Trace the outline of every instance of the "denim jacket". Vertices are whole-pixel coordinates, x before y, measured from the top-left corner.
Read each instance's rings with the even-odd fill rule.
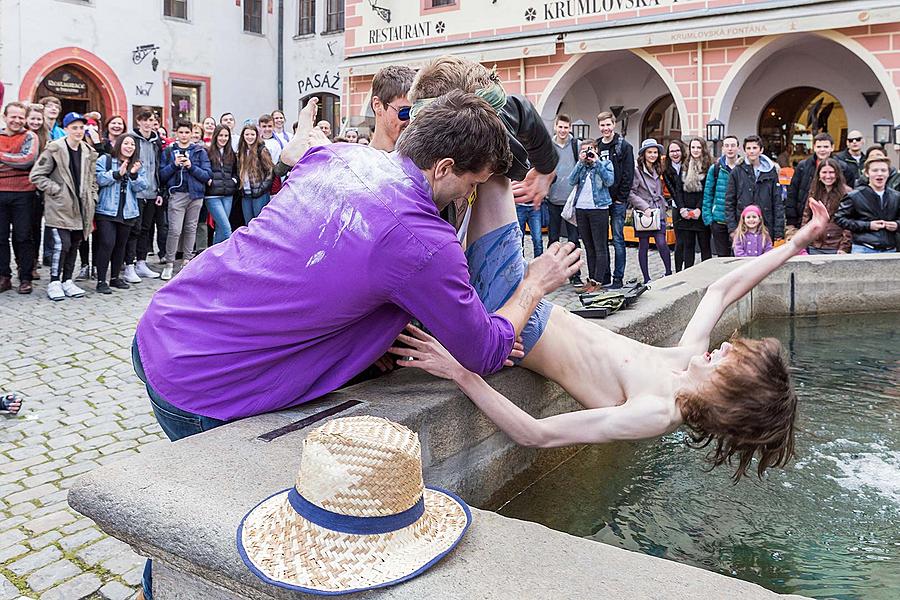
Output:
[[[123,209],[123,219],[131,219],[138,217],[140,213],[136,193],[145,189],[149,186],[145,169],[142,165],[136,179],[132,179],[127,175],[123,178],[119,179],[119,161],[108,154],[98,159],[96,165],[96,175],[99,188],[99,195],[95,213],[115,217],[118,212],[121,185],[126,185],[126,200]]]
[[[583,161],[579,161],[569,177],[569,184],[575,187],[576,201],[581,192],[588,173],[592,176],[592,191],[595,208],[606,208],[613,204],[609,189],[614,184],[614,168],[611,160],[598,160],[588,168]]]

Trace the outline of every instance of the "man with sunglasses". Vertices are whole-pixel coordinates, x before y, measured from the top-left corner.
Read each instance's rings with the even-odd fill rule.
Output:
[[[800,162],[797,166],[788,188],[784,207],[786,228],[785,233],[785,239],[790,239],[793,234],[801,225],[802,216],[806,206],[815,173],[819,162],[832,157],[834,146],[834,139],[829,133],[823,132],[816,135],[813,140],[813,146],[814,154]],[[853,188],[856,182],[858,170],[836,157],[840,165],[847,185]]]
[[[838,153],[835,157],[845,163],[855,171],[857,181],[862,176],[864,165],[866,158],[863,152],[863,148],[865,141],[862,133],[858,130],[853,130],[849,132],[847,139],[847,148],[843,151]]]
[[[375,130],[370,142],[371,146],[383,151],[392,152],[399,137],[410,121],[411,102],[406,98],[416,73],[408,67],[400,65],[392,65],[383,68],[377,72],[373,79],[371,104],[375,117]]]

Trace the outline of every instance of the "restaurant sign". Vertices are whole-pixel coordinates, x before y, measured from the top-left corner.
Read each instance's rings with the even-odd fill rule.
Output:
[[[85,95],[87,92],[87,83],[76,75],[64,69],[57,69],[48,76],[43,82],[47,89],[56,94],[66,96],[74,96]]]

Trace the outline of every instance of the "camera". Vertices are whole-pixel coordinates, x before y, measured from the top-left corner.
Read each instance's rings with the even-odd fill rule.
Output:
[[[596,158],[596,154],[591,150],[588,150],[586,153],[586,158],[590,159],[592,160]]]

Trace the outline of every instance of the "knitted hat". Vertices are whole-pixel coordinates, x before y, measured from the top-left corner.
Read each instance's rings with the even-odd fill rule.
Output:
[[[762,218],[763,216],[761,210],[757,205],[751,204],[744,208],[741,213],[742,218],[749,213],[755,213],[758,217]]]

